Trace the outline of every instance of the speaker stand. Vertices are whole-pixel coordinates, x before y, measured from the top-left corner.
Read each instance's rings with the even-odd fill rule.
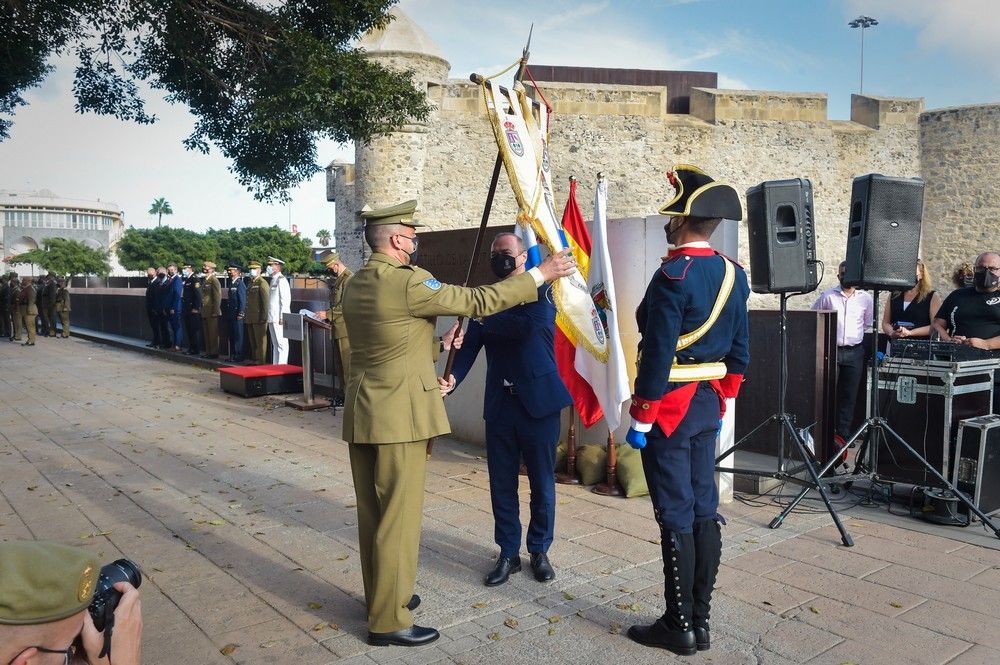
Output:
[[[855,480],[864,479],[874,482],[880,481],[877,471],[879,445],[880,441],[889,442],[889,436],[905,450],[911,458],[923,465],[938,481],[941,487],[949,490],[1000,539],[1000,529],[994,521],[977,507],[968,496],[961,492],[940,473],[927,459],[922,456],[909,444],[879,415],[878,396],[878,381],[877,342],[872,347],[870,358],[869,417],[846,443],[845,449],[864,437],[855,460],[855,466],[850,474],[823,479],[819,484],[842,484],[848,488]],[[805,496],[810,488],[804,488],[775,520],[783,520]],[[843,453],[839,451],[819,470],[819,475],[824,475],[838,463]],[[880,320],[880,291],[876,288],[874,292],[873,314],[876,326]],[[943,445],[950,445],[947,440]]]
[[[780,355],[778,403],[778,412],[769,417],[716,458],[716,471],[730,473],[770,478],[802,486],[804,490],[798,495],[796,503],[802,499],[810,489],[818,491],[840,534],[842,543],[849,548],[854,545],[853,539],[842,523],[836,510],[832,504],[813,462],[813,457],[799,433],[795,428],[792,416],[786,412],[787,364],[787,306],[788,294],[780,293],[779,331]],[[732,468],[722,467],[720,463],[749,441],[766,426],[776,422],[779,426],[779,443],[778,466],[777,471],[763,471],[755,469]],[[800,478],[786,470],[785,455],[785,434],[791,438],[808,474],[808,479]],[[769,523],[769,528],[775,529],[781,526],[791,510],[787,508]]]

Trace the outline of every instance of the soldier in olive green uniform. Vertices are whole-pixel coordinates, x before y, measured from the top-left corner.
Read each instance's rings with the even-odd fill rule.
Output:
[[[205,276],[202,289],[202,300],[201,317],[206,351],[204,356],[208,358],[218,358],[219,346],[219,322],[221,315],[221,285],[215,273],[216,264],[207,260],[203,265]]]
[[[36,331],[35,322],[38,315],[36,287],[30,278],[25,277],[18,298],[18,319],[16,322],[17,327],[23,325],[27,330],[27,340],[22,346],[34,346],[36,339]],[[18,332],[17,339],[20,335],[20,327],[16,328]]]
[[[434,336],[437,315],[485,316],[537,298],[540,283],[573,272],[572,259],[564,252],[526,273],[489,286],[468,289],[439,283],[429,272],[414,266],[417,248],[414,200],[391,208],[361,213],[367,221],[365,236],[374,253],[368,263],[347,282],[343,297],[343,310],[352,351],[343,419],[343,437],[348,443],[357,502],[360,553],[367,606],[370,644],[413,646],[432,642],[439,636],[436,630],[413,625],[411,611],[420,600],[413,595],[422,515],[427,439],[451,432],[442,398],[450,385],[437,378],[434,364],[442,344]]]
[[[267,359],[268,331],[267,332],[270,291],[270,285],[268,281],[261,273],[262,267],[260,262],[254,261],[249,264],[251,275],[251,282],[248,287],[245,320],[249,338],[250,351],[253,364],[258,365],[267,364]]]
[[[347,375],[349,377],[350,345],[342,309],[343,292],[346,284],[353,274],[341,261],[338,253],[333,250],[326,250],[320,255],[319,260],[334,277],[330,282],[329,305],[326,316],[332,327],[331,334],[334,349],[339,385],[336,400],[338,406],[342,406]]]
[[[122,594],[115,608],[113,632],[107,622],[104,634],[98,631],[87,615],[103,571],[92,552],[62,544],[31,541],[0,542],[0,663],[15,665],[68,663],[79,664],[112,662],[118,665],[139,665],[141,659],[142,625],[140,591],[127,582],[116,583],[115,588]],[[110,637],[109,654],[102,653],[106,637]]]
[[[57,284],[58,286],[54,301],[55,305],[55,311],[61,322],[62,329],[61,338],[68,338],[70,335],[70,321],[71,303],[70,294],[66,286],[66,280],[60,279]]]

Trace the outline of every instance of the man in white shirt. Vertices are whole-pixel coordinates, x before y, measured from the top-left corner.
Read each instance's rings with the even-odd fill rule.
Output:
[[[873,315],[873,298],[868,292],[844,286],[843,281],[847,261],[840,263],[838,270],[839,286],[825,290],[812,306],[812,310],[834,310],[837,314],[837,417],[835,427],[835,443],[842,448],[850,434],[856,401],[865,365],[863,342],[865,330],[872,327]]]
[[[289,347],[289,341],[283,334],[283,314],[291,312],[291,293],[288,281],[282,273],[284,262],[274,257],[268,257],[268,271],[270,275],[270,292],[268,320],[270,337],[272,345],[272,364],[287,364]]]

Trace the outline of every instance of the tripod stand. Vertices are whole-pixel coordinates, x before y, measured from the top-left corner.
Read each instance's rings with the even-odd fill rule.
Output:
[[[770,522],[769,527],[773,529],[780,527],[789,513],[802,499],[809,490],[814,489],[819,492],[839,532],[844,546],[851,547],[854,543],[852,538],[846,530],[830,500],[826,490],[813,463],[811,455],[799,432],[795,429],[792,417],[786,411],[787,363],[787,306],[788,294],[780,293],[779,333],[780,357],[778,400],[778,411],[762,422],[728,449],[722,452],[716,459],[716,471],[772,478],[804,487],[792,504]],[[753,469],[727,468],[719,466],[720,462],[728,457],[770,423],[777,423],[779,427],[778,471],[764,471]],[[794,443],[810,479],[801,478],[785,470],[785,437],[786,433]]]
[[[878,381],[877,344],[873,344],[870,361],[869,417],[845,444],[848,447],[864,436],[851,474],[824,480],[825,483],[842,483],[846,485],[860,479],[878,481],[878,454],[880,441],[889,442],[888,434],[896,442],[915,460],[924,466],[939,482],[940,486],[949,490],[1000,539],[1000,528],[967,497],[951,483],[929,462],[911,446],[879,415],[878,396]],[[804,497],[809,488],[800,492],[779,517],[783,519]],[[880,294],[877,288],[874,292],[873,315],[876,325],[881,319],[879,310]],[[839,450],[819,471],[820,476],[837,464],[842,454]],[[867,465],[863,462],[867,454]],[[948,441],[943,441],[944,445],[948,445]]]

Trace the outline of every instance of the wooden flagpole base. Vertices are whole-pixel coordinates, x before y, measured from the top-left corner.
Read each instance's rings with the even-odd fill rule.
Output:
[[[567,454],[567,465],[565,473],[557,473],[555,479],[557,483],[569,485],[579,485],[581,482],[576,473],[576,437],[575,410],[571,405],[570,418],[570,423],[568,431]]]
[[[592,492],[600,495],[609,496],[623,496],[623,492],[619,487],[617,480],[616,473],[617,456],[613,433],[609,433],[607,443],[607,447],[608,453],[607,457],[606,482],[599,484],[592,488]]]

